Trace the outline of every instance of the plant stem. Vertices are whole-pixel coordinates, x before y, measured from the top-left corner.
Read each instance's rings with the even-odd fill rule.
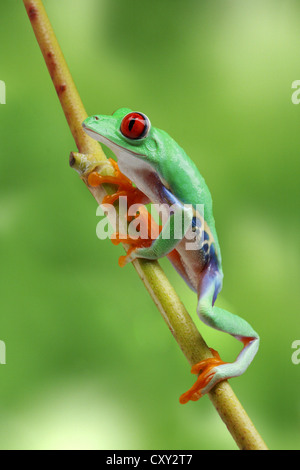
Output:
[[[100,145],[84,133],[81,124],[87,115],[52,28],[41,0],[23,0],[26,9],[32,26],[43,55],[79,152],[83,153],[93,166],[106,161],[106,157]],[[158,262],[138,259],[132,263],[159,310],[190,365],[197,363],[206,358],[211,357],[210,351],[180,299],[164,273]],[[216,385],[208,395],[232,436],[240,449],[249,450],[265,450],[268,449],[226,380]],[[92,188],[87,185],[86,177],[81,177],[98,203],[101,204],[103,197],[106,193],[103,187]],[[107,188],[110,193],[114,188]]]

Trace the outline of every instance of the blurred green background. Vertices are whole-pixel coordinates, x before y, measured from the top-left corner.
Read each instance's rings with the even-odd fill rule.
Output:
[[[295,0],[214,1],[170,0],[148,2],[100,0],[44,0],[46,8],[88,114],[110,114],[123,105],[146,112],[154,125],[169,132],[196,162],[213,195],[215,218],[223,256],[224,287],[217,303],[249,320],[261,337],[260,352],[246,374],[230,383],[268,445],[274,449],[300,449],[300,365],[293,365],[291,343],[300,338],[299,309],[299,168],[300,107],[291,104],[292,82],[300,78],[299,57],[300,4]],[[1,1],[0,56],[0,79],[7,83],[7,104],[0,106],[1,197],[0,202],[1,290],[0,338],[7,344],[7,365],[0,366],[0,449],[24,449],[233,449],[237,447],[207,397],[181,407],[178,396],[194,382],[187,363],[131,265],[120,270],[117,261],[123,250],[96,238],[96,203],[68,164],[69,151],[76,149],[21,0]],[[161,262],[208,344],[218,350],[224,360],[233,360],[241,347],[233,338],[204,326],[196,316],[196,298],[166,261]]]

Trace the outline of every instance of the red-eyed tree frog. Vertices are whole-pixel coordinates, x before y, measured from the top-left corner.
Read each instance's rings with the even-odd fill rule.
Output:
[[[95,171],[90,173],[88,181],[93,186],[108,182],[122,186],[122,174],[134,184],[144,197],[144,203],[166,204],[175,207],[156,239],[152,240],[149,246],[134,246],[126,258],[126,262],[130,262],[137,258],[144,258],[154,260],[167,256],[186,282],[198,295],[197,313],[202,321],[213,328],[230,334],[243,343],[243,348],[234,363],[224,363],[216,351],[211,350],[214,357],[204,360],[193,366],[192,373],[199,374],[197,381],[190,389],[180,397],[180,403],[186,403],[190,400],[196,400],[211,390],[214,385],[223,380],[238,376],[244,373],[252,361],[259,348],[259,336],[245,320],[215,305],[216,298],[222,287],[223,276],[220,249],[212,209],[212,198],[204,179],[183,149],[164,131],[153,127],[145,114],[122,107],[111,116],[103,115],[95,115],[88,118],[83,122],[83,129],[90,136],[110,148],[116,155],[120,171],[116,177],[105,177]],[[183,213],[189,222],[187,231],[183,231],[182,240],[172,236],[176,211]],[[196,231],[197,249],[186,250],[187,234],[189,230]],[[166,227],[171,235],[169,239],[165,237]],[[199,205],[205,209],[201,213],[198,209]]]

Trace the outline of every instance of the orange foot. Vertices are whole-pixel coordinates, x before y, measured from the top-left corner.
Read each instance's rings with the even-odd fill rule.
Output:
[[[129,207],[134,204],[139,204],[139,212],[134,216],[127,216],[128,222],[129,222],[138,217],[140,224],[145,224],[148,230],[148,236],[146,239],[141,237],[133,238],[116,233],[111,239],[114,245],[121,243],[129,244],[129,249],[126,255],[119,258],[119,264],[121,267],[125,266],[128,261],[130,256],[135,249],[144,247],[148,247],[153,243],[152,233],[155,239],[158,236],[162,227],[157,225],[147,210],[143,205],[148,202],[148,198],[137,188],[133,186],[132,182],[120,171],[117,163],[112,159],[108,159],[114,168],[115,172],[115,176],[102,176],[95,172],[90,173],[88,177],[88,184],[91,186],[96,187],[102,184],[107,183],[113,184],[118,187],[117,191],[111,195],[106,195],[103,199],[102,204],[112,204],[122,196],[127,196],[127,206]]]
[[[149,247],[153,241],[150,239],[132,238],[128,236],[121,235],[120,233],[116,233],[112,236],[111,240],[114,245],[118,245],[120,243],[124,243],[130,246],[125,256],[120,256],[119,259],[119,265],[120,267],[124,267],[127,263],[129,258],[133,251],[137,249],[138,248],[145,247]]]
[[[112,236],[111,240],[114,245],[118,245],[120,243],[124,243],[130,246],[126,255],[119,258],[119,266],[124,267],[130,259],[129,259],[133,251],[139,248],[143,248],[150,247],[153,241],[151,237],[151,230],[154,228],[159,234],[161,227],[157,225],[145,207],[141,206],[139,209],[139,214],[135,216],[139,218],[139,223],[147,226],[148,230],[148,234],[147,238],[136,237],[134,238],[127,235],[121,234],[117,232]],[[128,216],[128,220],[130,219]]]
[[[199,374],[197,381],[195,383],[188,391],[181,395],[179,400],[181,404],[186,404],[189,400],[196,401],[203,396],[201,392],[208,384],[214,375],[214,372],[212,371],[215,367],[226,363],[222,361],[216,350],[210,349],[214,357],[206,359],[194,365],[191,370],[191,373],[195,374]]]
[[[142,203],[145,199],[145,195],[137,188],[133,186],[131,181],[120,171],[117,163],[113,159],[109,159],[109,161],[112,165],[115,171],[115,176],[104,176],[100,175],[95,171],[91,172],[88,177],[88,184],[93,187],[98,187],[99,185],[107,183],[115,185],[119,188],[117,190],[114,194],[105,196],[102,202],[104,204],[113,204],[118,198],[122,196],[126,196],[128,200],[128,206],[137,203]]]

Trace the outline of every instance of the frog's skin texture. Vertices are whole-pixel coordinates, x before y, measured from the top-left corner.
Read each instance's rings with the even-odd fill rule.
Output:
[[[122,107],[111,116],[101,115],[91,116],[84,121],[83,128],[87,134],[110,148],[116,155],[120,171],[135,184],[138,189],[146,196],[144,202],[175,204],[178,211],[184,212],[189,221],[189,230],[197,231],[199,246],[197,250],[186,251],[186,240],[187,232],[183,234],[182,240],[172,238],[163,240],[164,227],[158,237],[147,247],[139,247],[131,251],[126,261],[130,262],[136,258],[156,259],[167,256],[185,281],[198,294],[198,304],[197,311],[201,320],[211,327],[230,334],[243,343],[244,347],[234,363],[224,363],[216,352],[212,350],[214,357],[203,361],[192,368],[193,373],[201,372],[195,385],[179,399],[182,404],[190,400],[196,400],[211,390],[214,385],[220,381],[243,374],[252,361],[259,347],[259,336],[245,320],[225,310],[214,305],[218,294],[221,290],[223,277],[220,249],[212,209],[212,198],[204,179],[194,164],[179,145],[164,131],[151,126],[149,119],[145,115]],[[195,212],[198,204],[203,204],[204,212]],[[172,213],[167,223],[172,227]],[[189,209],[185,209],[184,205],[191,205]]]

